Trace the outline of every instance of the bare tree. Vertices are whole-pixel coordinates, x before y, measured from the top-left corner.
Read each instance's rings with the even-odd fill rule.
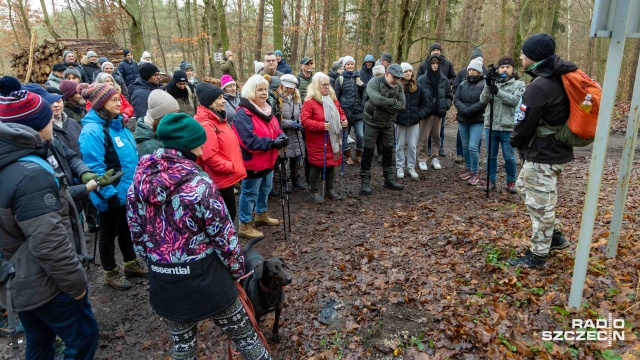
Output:
[[[45,2],[45,0],[40,0],[40,3],[42,10],[44,22],[47,29],[55,39],[59,39],[60,37],[53,28],[47,10]]]
[[[160,50],[162,62],[166,73],[169,73],[169,69],[167,66],[166,58],[163,45],[162,46],[162,41],[160,37],[160,32],[157,24],[154,0],[150,0],[153,22],[155,30],[158,46]]]
[[[255,50],[255,59],[260,60],[262,56],[263,33],[264,23],[265,0],[259,0],[258,9],[258,13],[255,26],[256,41]]]

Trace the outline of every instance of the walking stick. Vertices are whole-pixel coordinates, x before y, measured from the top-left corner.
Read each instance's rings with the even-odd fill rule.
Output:
[[[282,166],[283,166],[282,172],[284,173],[284,177],[286,182],[285,190],[286,194],[287,214],[288,224],[289,224],[288,228],[289,234],[291,231],[291,222],[290,203],[290,199],[289,195],[290,195],[293,184],[289,185],[289,179],[290,179],[287,174],[287,168],[289,165],[289,159],[286,155],[286,148],[284,148],[284,151],[285,159]]]
[[[490,184],[489,182],[491,162],[491,157],[492,131],[493,120],[494,108],[494,99],[495,95],[490,93],[490,99],[489,103],[490,109],[489,135],[487,140],[488,144],[487,161],[486,196],[488,199],[489,195],[489,190]]]
[[[94,240],[94,249],[92,258],[88,259],[88,262],[91,263],[95,263],[96,256],[96,252],[98,239],[98,235],[100,226],[99,223],[99,219],[98,220],[96,224],[96,230]],[[97,214],[98,216],[99,217],[99,211]]]
[[[346,134],[345,135],[346,129],[347,128],[343,128],[342,154],[341,169],[341,185],[340,183],[341,189],[341,196],[345,197],[344,196],[344,153]]]
[[[324,150],[323,163],[322,180],[322,184],[321,195],[324,199],[325,194],[326,176],[327,158],[327,147],[328,131],[325,131],[324,138]]]
[[[287,240],[286,227],[286,223],[285,202],[284,192],[283,185],[284,181],[285,181],[283,177],[283,170],[282,168],[284,161],[281,160],[283,159],[279,159],[280,165],[279,163],[278,169],[280,180],[280,188],[281,202],[283,221],[283,226],[284,238],[285,242]],[[285,171],[286,173],[286,168]]]
[[[299,146],[300,146],[300,153],[301,151],[300,157],[300,161],[302,164],[303,169],[304,167],[303,173],[306,174],[307,168],[307,164],[306,166],[305,161],[306,143],[304,143],[304,135],[302,138],[302,142],[299,134],[300,130],[296,129],[295,131]],[[302,150],[305,149],[304,151]]]

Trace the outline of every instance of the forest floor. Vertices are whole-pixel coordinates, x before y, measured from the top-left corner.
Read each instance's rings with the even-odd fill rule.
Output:
[[[482,186],[470,187],[456,176],[464,169],[450,156],[455,154],[455,123],[446,124],[446,157],[441,171],[429,169],[416,181],[403,178],[404,192],[383,189],[381,167],[373,161],[373,196],[360,196],[357,167],[345,167],[344,200],[311,205],[306,191],[291,194],[291,230],[285,242],[281,227],[262,228],[268,237],[254,247],[265,257],[281,256],[292,270],[294,281],[285,290],[287,298],[280,325],[281,343],[270,346],[274,359],[640,359],[640,284],[640,160],[635,160],[617,257],[609,260],[605,255],[624,136],[614,130],[609,145],[581,310],[567,308],[591,153],[590,147],[576,150],[576,160],[568,165],[559,182],[557,215],[572,246],[552,257],[543,269],[531,270],[509,267],[504,260],[526,250],[532,226],[520,196],[507,193],[502,160],[498,172],[498,191],[486,197]],[[101,269],[93,264],[88,272],[91,284],[90,299],[101,331],[96,359],[170,359],[172,342],[163,320],[152,311],[148,301],[148,280],[138,279],[130,291],[116,291],[104,285]],[[604,319],[611,313],[614,319],[624,319],[624,340],[614,342],[610,348],[606,341],[542,341],[541,331],[572,330],[572,319]],[[199,359],[226,359],[226,337],[208,320],[199,323]],[[281,218],[280,198],[270,198],[270,215]],[[322,309],[336,315],[330,325],[318,321]],[[260,324],[268,336],[274,319],[270,314]],[[9,354],[8,339],[1,339],[0,358]]]

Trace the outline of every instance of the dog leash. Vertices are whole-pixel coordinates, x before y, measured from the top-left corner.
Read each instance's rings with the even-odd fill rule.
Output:
[[[240,282],[243,279],[251,275],[254,272],[252,271],[244,275],[238,279],[235,283],[238,290],[238,296],[258,336],[268,352],[269,350],[267,341],[259,326],[254,314],[255,314],[254,310],[250,301]],[[228,342],[228,356],[229,360],[233,360],[233,355],[239,355],[240,353],[233,350],[231,346],[231,340],[229,337]]]

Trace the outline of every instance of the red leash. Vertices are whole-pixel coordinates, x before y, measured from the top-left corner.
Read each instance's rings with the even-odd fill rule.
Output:
[[[259,325],[255,317],[255,313],[251,303],[248,297],[239,281],[251,275],[254,272],[251,272],[244,275],[235,282],[236,286],[238,290],[238,296],[243,306],[249,317],[256,332],[264,346],[269,352],[267,341],[264,335],[260,329]],[[231,344],[231,340],[229,337],[228,342],[228,356],[229,360],[233,360],[233,355],[239,355],[240,353],[232,350]]]

